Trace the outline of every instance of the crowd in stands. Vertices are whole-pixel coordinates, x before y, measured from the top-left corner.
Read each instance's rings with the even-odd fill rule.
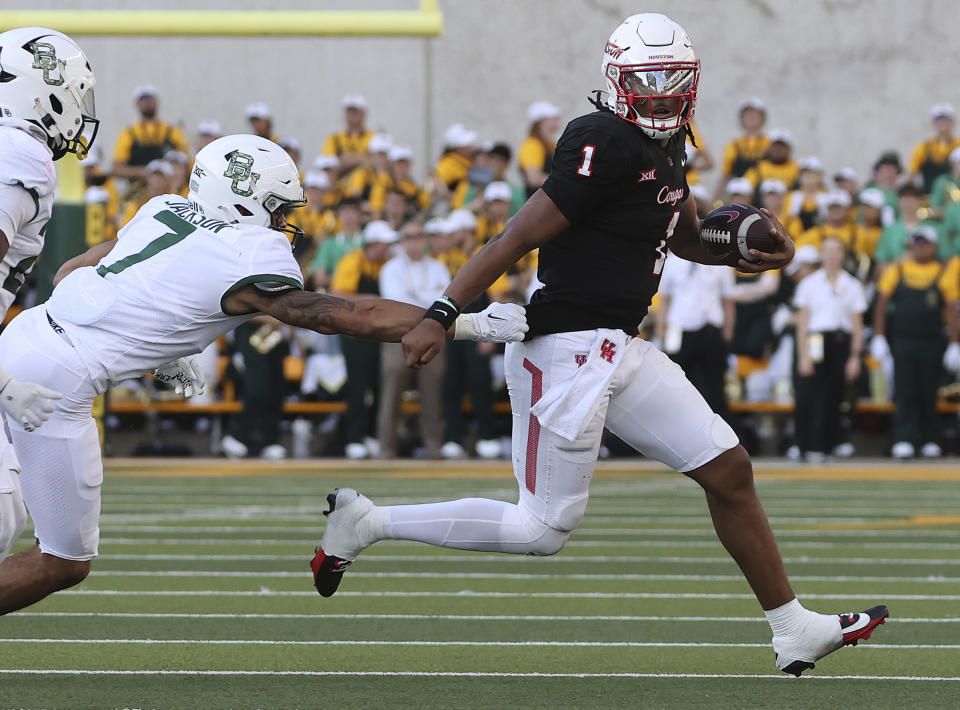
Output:
[[[905,166],[896,150],[879,153],[868,176],[810,155],[800,156],[788,130],[767,128],[764,102],[751,98],[739,106],[740,135],[726,144],[718,165],[695,126],[688,144],[688,181],[702,217],[721,202],[751,203],[776,213],[797,245],[797,259],[780,273],[746,274],[721,266],[704,267],[670,256],[663,273],[662,290],[641,332],[674,357],[716,410],[729,416],[729,400],[796,402],[795,426],[784,446],[790,456],[814,461],[853,453],[845,402],[865,398],[896,401],[891,452],[897,457],[939,456],[938,387],[955,379],[960,363],[957,324],[960,279],[960,139],[954,135],[955,109],[944,103],[931,109],[932,135],[914,148]],[[296,138],[274,135],[272,108],[261,102],[246,106],[249,131],[279,143],[300,167],[308,204],[287,218],[305,232],[294,248],[309,288],[355,298],[377,295],[428,307],[471,256],[495,235],[549,175],[562,112],[545,100],[530,105],[528,136],[515,152],[505,141],[487,142],[460,122],[444,130],[442,151],[422,185],[413,176],[413,161],[428,161],[390,134],[370,129],[363,95],[343,98],[343,129],[327,136],[322,153],[309,161]],[[227,456],[286,457],[280,429],[286,398],[347,401],[340,442],[349,458],[407,455],[450,458],[503,456],[510,423],[498,424],[492,408],[504,381],[497,346],[457,341],[427,367],[414,373],[404,368],[399,346],[291,330],[267,318],[255,318],[203,354],[211,397],[223,396],[226,380],[244,403],[222,444]],[[187,194],[193,153],[223,133],[217,120],[200,121],[189,140],[182,129],[160,118],[157,90],[143,85],[132,96],[140,118],[120,134],[112,155],[93,154],[84,161],[88,207],[102,212],[103,239],[111,239],[149,198],[165,193]],[[492,300],[524,303],[538,286],[535,254],[506,272],[469,310],[479,310]],[[419,399],[418,432],[407,430],[398,413],[400,402]],[[114,396],[141,396],[150,383],[124,383]],[[704,174],[719,169],[716,191],[706,189]]]

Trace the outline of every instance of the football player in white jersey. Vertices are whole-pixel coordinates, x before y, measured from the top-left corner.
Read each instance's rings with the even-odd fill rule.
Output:
[[[13,444],[22,466],[21,480],[26,506],[35,523],[37,545],[0,563],[0,615],[18,609],[84,579],[98,550],[100,495],[103,472],[97,429],[90,413],[93,399],[113,383],[162,367],[166,377],[199,389],[186,358],[197,353],[220,336],[261,312],[294,326],[364,338],[396,341],[425,315],[421,308],[377,298],[352,301],[303,290],[303,278],[289,238],[297,229],[286,224],[285,213],[305,204],[297,168],[285,151],[269,140],[247,134],[214,140],[197,154],[188,197],[162,195],[147,202],[115,240],[95,247],[60,267],[50,300],[17,316],[0,336],[0,359],[14,376],[64,393],[42,430],[34,431],[10,421]],[[527,329],[522,307],[498,304],[479,314],[460,316],[449,332],[459,339],[519,342]]]
[[[51,216],[57,176],[52,162],[71,152],[82,157],[93,143],[98,125],[94,110],[93,91],[95,79],[86,56],[73,40],[59,32],[39,27],[26,27],[0,33],[0,317],[2,321],[42,249],[47,223]],[[25,525],[26,515],[19,484],[19,465],[0,421],[0,560],[4,559]],[[12,378],[0,361],[0,407],[11,420],[29,430],[39,427],[50,415],[59,394],[38,385]]]

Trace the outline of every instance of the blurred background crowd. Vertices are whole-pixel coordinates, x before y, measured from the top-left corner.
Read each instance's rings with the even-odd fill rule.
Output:
[[[880,153],[866,176],[815,154],[815,146],[796,146],[788,130],[768,126],[765,103],[752,97],[738,107],[741,133],[720,144],[694,130],[687,147],[688,181],[702,217],[719,203],[740,202],[765,207],[778,216],[797,245],[797,259],[781,272],[746,274],[724,266],[704,266],[669,257],[651,313],[641,332],[676,360],[715,409],[734,423],[745,444],[812,461],[854,455],[857,431],[880,429],[857,405],[895,403],[884,449],[897,458],[937,457],[956,441],[955,419],[944,418],[960,367],[957,320],[960,287],[960,147],[953,106],[938,103],[929,110],[928,138]],[[300,167],[308,204],[288,218],[305,233],[293,246],[309,288],[355,298],[377,295],[428,307],[475,251],[495,235],[549,175],[555,143],[567,116],[547,100],[528,106],[527,138],[515,147],[456,122],[444,131],[441,155],[417,155],[387,126],[368,126],[366,98],[351,94],[342,99],[343,125],[326,137],[321,155],[304,156],[296,137],[275,134],[273,109],[261,101],[246,106],[247,131],[278,142]],[[404,367],[399,344],[380,344],[292,329],[264,317],[251,320],[202,354],[208,391],[194,403],[198,412],[216,402],[243,402],[224,430],[213,429],[214,450],[231,457],[345,454],[349,458],[412,456],[449,459],[509,457],[510,416],[506,410],[501,346],[452,342],[443,355],[415,373]],[[148,199],[167,192],[186,195],[193,154],[223,132],[217,119],[205,119],[187,129],[163,116],[157,89],[144,85],[132,94],[136,118],[111,146],[100,145],[83,163],[88,246],[115,237]],[[466,310],[480,310],[491,301],[525,302],[538,286],[535,254],[518,263]],[[116,385],[110,401],[141,403],[171,396],[146,378]],[[290,402],[345,403],[345,407],[303,406],[291,414]],[[19,306],[31,306],[38,296],[28,288],[21,290]],[[210,418],[198,415],[191,426],[211,427]],[[129,423],[107,414],[108,429]]]

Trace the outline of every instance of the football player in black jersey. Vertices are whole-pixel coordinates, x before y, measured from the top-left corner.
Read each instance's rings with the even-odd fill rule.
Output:
[[[868,636],[887,614],[885,606],[850,615],[824,615],[803,609],[791,589],[772,533],[754,489],[750,459],[729,425],[711,410],[677,365],[646,341],[635,337],[657,287],[668,248],[680,257],[702,263],[717,263],[701,247],[695,200],[689,195],[684,166],[684,143],[696,101],[700,65],[690,39],[680,26],[661,14],[640,14],[627,18],[606,43],[602,68],[606,91],[597,93],[597,111],[571,121],[559,141],[550,177],[496,237],[466,264],[422,322],[402,339],[408,364],[415,367],[429,361],[442,348],[446,323],[522,256],[539,247],[539,278],[544,284],[526,308],[529,330],[526,342],[507,345],[505,365],[514,419],[513,463],[520,490],[518,504],[479,498],[411,506],[377,506],[352,489],[339,489],[328,497],[331,508],[324,537],[313,563],[318,592],[332,595],[345,568],[367,545],[384,538],[415,540],[451,548],[531,554],[553,554],[560,550],[583,516],[604,426],[645,455],[685,473],[704,488],[717,534],[743,572],[770,620],[779,669],[798,675],[827,653]],[[784,267],[793,258],[794,244],[772,214],[776,249],[770,253],[751,252],[756,262],[740,261],[739,269],[753,272]]]

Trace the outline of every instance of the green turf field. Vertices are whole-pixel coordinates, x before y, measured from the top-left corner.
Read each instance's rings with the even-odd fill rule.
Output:
[[[759,487],[801,600],[816,610],[840,613],[887,602],[893,616],[868,643],[838,651],[798,680],[776,671],[767,626],[747,586],[715,539],[699,489],[682,476],[622,466],[599,469],[586,519],[559,556],[540,558],[458,552],[396,542],[380,543],[350,569],[336,597],[324,600],[313,591],[308,563],[321,530],[323,497],[333,484],[354,485],[380,503],[415,502],[476,495],[515,499],[515,483],[505,467],[437,466],[383,469],[384,464],[339,469],[338,464],[263,467],[191,462],[159,464],[111,464],[104,487],[101,556],[83,585],[0,620],[0,708],[745,708],[960,709],[960,471],[955,468],[846,468],[792,471],[760,466]]]

